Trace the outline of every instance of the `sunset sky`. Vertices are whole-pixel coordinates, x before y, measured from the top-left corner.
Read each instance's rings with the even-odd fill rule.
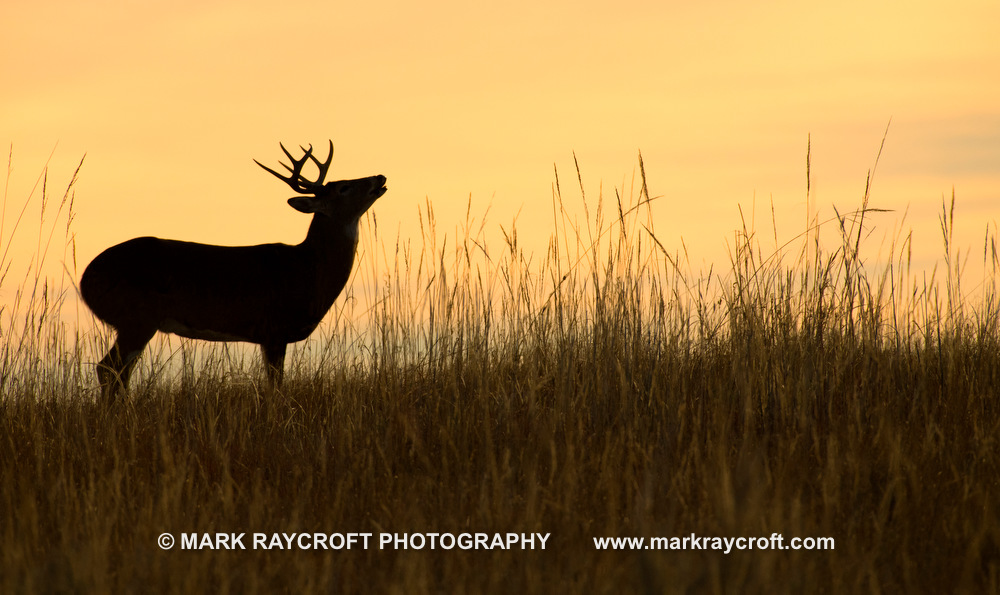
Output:
[[[879,2],[590,1],[300,2],[6,0],[0,10],[0,140],[13,154],[2,243],[6,243],[13,220],[52,153],[49,184],[61,189],[85,153],[75,206],[79,270],[102,249],[134,236],[149,235],[221,244],[300,241],[309,219],[285,205],[290,190],[254,165],[253,158],[273,166],[281,156],[278,144],[336,144],[331,179],[386,174],[390,191],[374,206],[381,233],[410,237],[425,197],[433,203],[441,233],[455,233],[471,197],[474,216],[489,210],[490,226],[508,225],[518,212],[521,238],[543,252],[551,227],[553,166],[558,167],[565,195],[579,198],[573,165],[575,151],[589,197],[628,187],[643,154],[660,242],[675,250],[683,237],[695,266],[726,262],[726,241],[756,200],[758,223],[769,220],[773,200],[781,240],[802,232],[806,215],[806,142],[811,133],[813,204],[822,218],[857,207],[887,125],[892,120],[872,190],[872,206],[897,210],[876,218],[875,242],[894,229],[905,209],[921,263],[941,255],[937,217],[943,196],[955,189],[959,243],[981,267],[984,231],[997,223],[1000,208],[1000,3],[994,0]],[[15,262],[30,259],[37,232],[29,232],[26,252],[12,252]]]

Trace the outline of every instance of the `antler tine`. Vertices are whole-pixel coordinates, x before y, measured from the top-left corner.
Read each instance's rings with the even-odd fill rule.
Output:
[[[329,147],[328,157],[324,164],[320,168],[320,176],[319,180],[322,181],[324,180],[333,157],[334,151],[334,146],[332,142],[332,139],[328,139]]]
[[[279,145],[282,150],[288,158],[290,160],[294,163],[297,161],[287,149],[283,145],[283,143],[279,143]],[[303,146],[302,149],[304,152],[308,152]],[[305,159],[303,158],[303,163]]]
[[[258,161],[259,160],[254,159],[254,162],[263,169],[290,185],[294,186],[293,182],[293,178],[284,176],[276,171]],[[285,168],[290,169],[288,166],[282,163]]]
[[[318,163],[317,159],[312,154],[313,147],[310,145],[308,149],[302,147],[304,154],[301,159],[295,159],[289,151],[281,143],[280,146],[282,150],[292,163],[292,167],[282,162],[278,162],[291,173],[289,176],[285,176],[266,166],[255,159],[254,160],[258,165],[287,184],[297,192],[304,194],[313,194],[317,191],[317,187],[322,185],[322,181],[325,176],[326,171],[325,167],[320,166],[320,177],[315,183],[302,177],[301,172],[306,161],[310,159]],[[329,159],[326,166],[329,166]]]
[[[329,140],[329,150],[328,157],[325,162],[321,163],[315,156],[311,154],[312,149],[312,145],[310,144],[308,153],[311,160],[315,163],[319,170],[319,175],[315,183],[315,184],[319,185],[323,184],[333,157],[334,149],[332,140]],[[300,147],[305,151],[305,147]]]

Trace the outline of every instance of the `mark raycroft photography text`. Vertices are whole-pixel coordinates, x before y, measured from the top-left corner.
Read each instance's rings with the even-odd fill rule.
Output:
[[[448,550],[456,549],[463,550],[524,550],[545,549],[550,533],[378,533],[302,533],[180,533],[180,550],[324,550],[367,549],[377,544],[378,549],[409,550],[435,549]],[[168,550],[176,546],[176,539],[172,533],[161,533],[157,541],[161,549]]]

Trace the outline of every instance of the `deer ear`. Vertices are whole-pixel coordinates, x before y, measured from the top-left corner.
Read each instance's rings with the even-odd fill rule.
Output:
[[[304,196],[295,196],[287,200],[288,204],[300,212],[305,213],[315,213],[317,210],[317,202],[314,197]]]

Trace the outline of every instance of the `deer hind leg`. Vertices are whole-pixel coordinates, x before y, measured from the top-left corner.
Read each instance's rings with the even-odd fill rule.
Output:
[[[270,388],[274,389],[281,386],[283,379],[283,370],[287,344],[283,343],[275,343],[273,344],[262,344],[261,347],[263,360]]]
[[[155,330],[129,331],[119,329],[115,343],[106,355],[97,365],[97,374],[104,399],[109,402],[115,402],[118,392],[123,392],[128,386],[130,376],[145,346],[153,337]]]

